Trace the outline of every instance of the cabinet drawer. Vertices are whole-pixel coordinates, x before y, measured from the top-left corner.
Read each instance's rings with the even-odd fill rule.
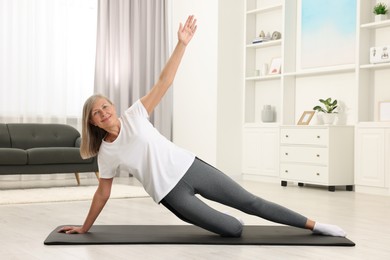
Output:
[[[316,145],[327,146],[328,142],[328,129],[298,129],[282,128],[280,132],[281,136],[280,137],[281,144],[297,144],[312,145]]]
[[[324,166],[318,166],[298,164],[292,164],[282,163],[280,166],[280,175],[282,179],[303,182],[303,183],[307,182],[315,184],[328,184],[328,167]]]
[[[328,163],[328,148],[316,147],[299,147],[285,146],[281,146],[280,149],[280,161],[283,162],[296,162],[309,163],[327,165]]]

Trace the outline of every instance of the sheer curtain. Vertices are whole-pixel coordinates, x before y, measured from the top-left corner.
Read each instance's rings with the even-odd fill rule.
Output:
[[[71,124],[80,130],[80,121],[82,106],[85,99],[93,93],[97,16],[97,0],[0,0],[0,122],[50,122]]]
[[[167,10],[168,0],[99,0],[96,62],[95,79],[95,92],[103,94],[110,98],[115,104],[119,115],[134,102],[148,92],[157,80],[161,71],[167,60],[169,51],[168,40]],[[151,120],[157,129],[168,138],[171,139],[172,113],[172,90],[170,90],[151,116]]]

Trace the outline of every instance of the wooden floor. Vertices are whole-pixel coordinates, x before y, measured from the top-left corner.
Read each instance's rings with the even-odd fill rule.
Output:
[[[89,202],[70,202],[15,205],[0,205],[0,259],[7,259],[108,259],[112,260],[121,259],[284,259],[390,259],[390,197],[369,195],[339,190],[332,192],[320,187],[298,187],[294,184],[284,188],[276,184],[272,184],[244,181],[238,181],[246,188],[257,195],[288,207],[320,222],[337,224],[345,229],[349,233],[347,237],[356,243],[356,247],[322,247],[282,246],[254,246],[176,245],[113,245],[91,246],[44,246],[43,242],[52,229],[62,224],[78,224],[82,223],[89,207]],[[111,199],[95,224],[184,224],[162,206],[156,204],[149,198],[139,198],[135,199]],[[27,187],[44,187],[64,185],[73,185],[74,180],[57,181],[23,182],[0,182],[0,189]],[[223,211],[228,211],[244,220],[245,224],[266,225],[272,223],[216,204],[210,204]],[[115,183],[127,183],[131,185],[138,185],[132,178],[123,177],[115,179]],[[83,185],[95,185],[97,181],[92,178],[82,180]]]

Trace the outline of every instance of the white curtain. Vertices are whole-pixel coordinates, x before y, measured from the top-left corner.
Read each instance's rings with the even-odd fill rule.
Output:
[[[95,92],[103,94],[110,98],[115,104],[119,115],[134,102],[148,92],[157,80],[161,71],[167,60],[169,49],[168,43],[167,4],[168,0],[99,0],[96,62],[95,79]],[[172,90],[170,90],[151,116],[151,120],[157,129],[168,138],[171,139],[172,117]]]
[[[97,20],[97,0],[0,0],[0,122],[47,122],[71,124],[80,130],[80,121],[82,106],[85,99],[93,93],[95,53]]]

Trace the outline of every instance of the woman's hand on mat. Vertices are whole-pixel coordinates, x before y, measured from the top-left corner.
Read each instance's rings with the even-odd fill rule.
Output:
[[[178,40],[186,46],[191,40],[196,31],[197,27],[196,22],[197,21],[194,17],[194,15],[190,15],[192,16],[189,16],[184,26],[180,23],[180,26],[178,32]]]
[[[81,227],[71,226],[66,226],[62,227],[58,232],[60,233],[63,232],[61,233],[72,234],[82,234],[87,232]]]

